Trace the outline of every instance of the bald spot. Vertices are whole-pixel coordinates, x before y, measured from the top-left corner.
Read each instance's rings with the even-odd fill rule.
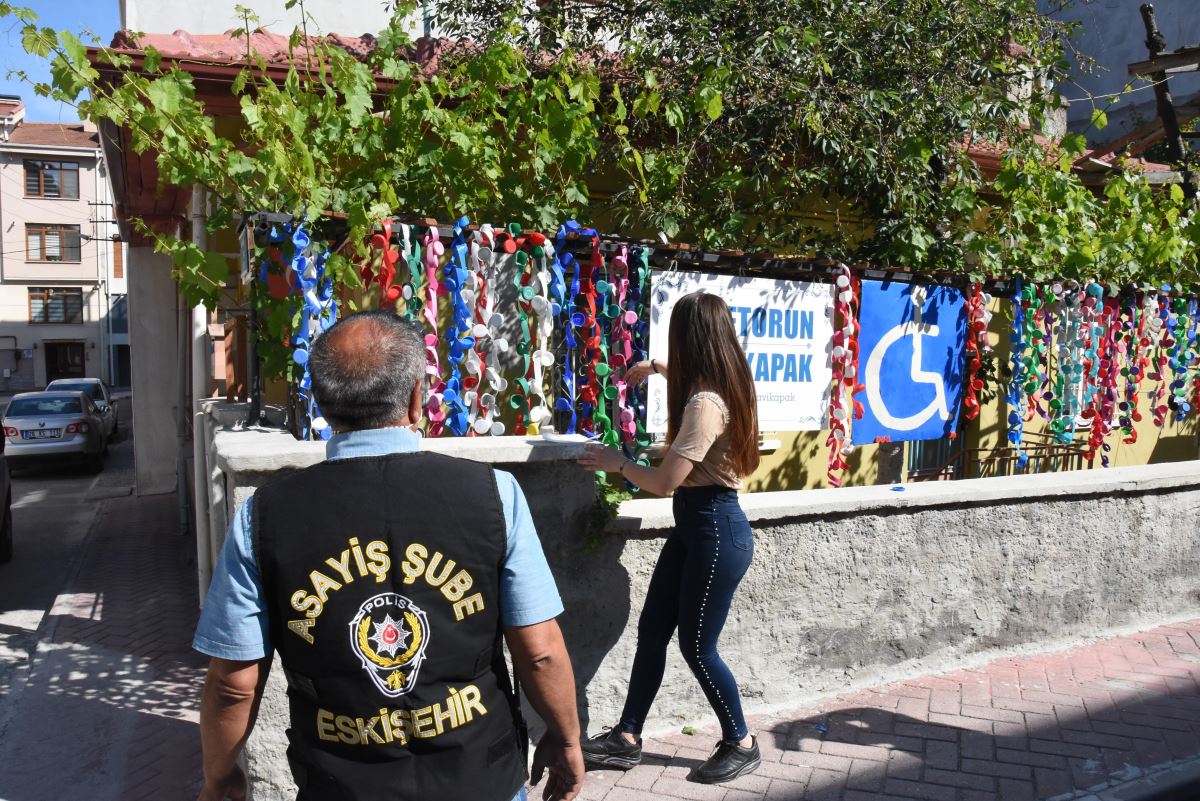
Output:
[[[330,354],[339,364],[339,369],[349,377],[360,379],[369,375],[375,375],[387,369],[394,369],[394,365],[387,364],[385,352],[378,347],[379,340],[390,333],[386,327],[377,320],[367,317],[349,317],[338,326],[323,335]]]

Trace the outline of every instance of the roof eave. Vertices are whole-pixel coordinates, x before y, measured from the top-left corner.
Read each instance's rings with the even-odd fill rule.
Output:
[[[88,146],[27,144],[8,142],[2,142],[0,146],[0,151],[11,151],[23,153],[47,153],[57,155],[77,155],[84,154],[95,155],[97,151],[102,150],[99,142]]]

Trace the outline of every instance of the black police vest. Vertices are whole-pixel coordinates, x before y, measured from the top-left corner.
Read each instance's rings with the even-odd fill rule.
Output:
[[[526,779],[524,732],[501,647],[499,583],[507,546],[506,523],[493,472],[489,466],[434,454],[414,453],[326,462],[273,480],[256,491],[253,504],[255,553],[268,605],[270,635],[287,675],[290,718],[288,757],[299,791],[298,801],[510,801]]]

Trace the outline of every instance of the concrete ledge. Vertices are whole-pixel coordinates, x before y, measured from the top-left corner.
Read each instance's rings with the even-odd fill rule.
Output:
[[[284,430],[263,428],[219,429],[214,435],[214,452],[217,468],[226,473],[257,473],[304,468],[322,461],[325,455],[325,443],[298,441]],[[422,450],[498,465],[541,462],[573,461],[580,452],[581,444],[548,441],[538,437],[505,437],[444,438],[422,440]]]
[[[993,504],[1150,492],[1200,486],[1200,460],[1164,464],[952,481],[933,481],[899,485],[743,494],[739,500],[749,520],[763,522],[845,514],[875,514],[961,504]],[[628,501],[621,505],[618,517],[609,525],[609,531],[626,535],[668,529],[673,526],[671,500],[647,498]]]

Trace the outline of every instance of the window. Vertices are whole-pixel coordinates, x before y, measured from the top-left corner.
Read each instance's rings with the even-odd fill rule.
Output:
[[[24,162],[25,172],[25,197],[79,199],[79,166],[77,162],[28,160]]]
[[[82,412],[82,403],[78,397],[62,396],[40,396],[40,397],[16,399],[11,402],[5,414],[9,417],[19,417],[40,416],[62,414],[78,414]]]
[[[81,230],[79,225],[26,224],[27,261],[46,262],[81,262]]]
[[[113,279],[120,279],[124,277],[123,262],[123,242],[118,239],[113,239]]]
[[[30,317],[30,323],[47,324],[79,324],[83,322],[83,293],[81,288],[30,288],[28,292]]]
[[[64,391],[80,391],[93,400],[104,400],[104,394],[100,383],[96,382],[74,382],[67,380],[57,380],[50,382],[47,386],[47,391],[53,390]]]
[[[110,315],[111,330],[113,334],[127,334],[129,330],[128,301],[126,295],[117,295],[113,297]]]

